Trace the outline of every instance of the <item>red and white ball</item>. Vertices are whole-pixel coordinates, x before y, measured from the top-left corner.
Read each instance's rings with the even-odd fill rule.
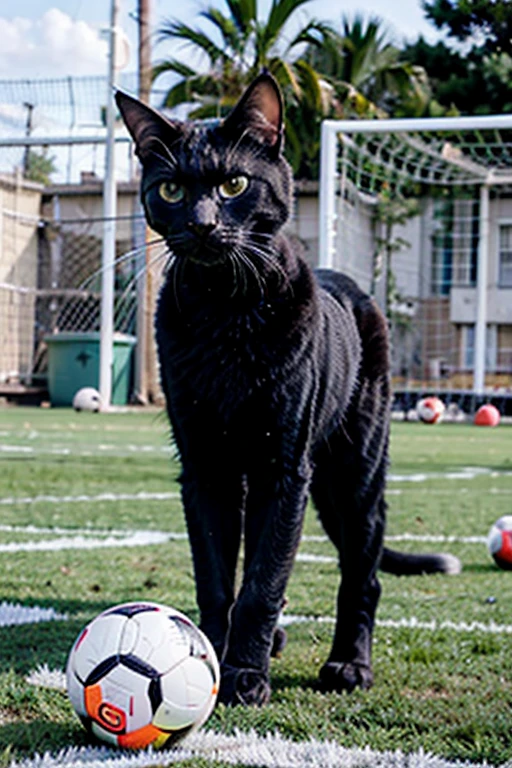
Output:
[[[189,618],[172,608],[151,602],[121,604],[103,612],[84,628],[74,643],[68,658],[66,676],[68,695],[75,710],[84,725],[92,735],[111,745],[126,748],[162,747],[172,745],[203,724],[212,712],[217,696],[220,680],[219,666],[215,652],[208,639]]]
[[[416,409],[419,418],[423,423],[430,424],[434,424],[440,421],[444,413],[445,409],[444,403],[437,396],[432,396],[421,399],[417,404]]]
[[[505,570],[512,570],[512,515],[507,515],[500,518],[494,523],[489,532],[487,542],[489,551],[498,566]]]

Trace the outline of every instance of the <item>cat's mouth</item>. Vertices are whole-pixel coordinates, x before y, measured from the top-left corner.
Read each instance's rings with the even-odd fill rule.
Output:
[[[178,247],[169,242],[169,246],[175,255],[182,259],[204,267],[210,267],[222,265],[228,260],[228,254],[222,248],[216,247],[206,241],[196,242],[189,242]]]

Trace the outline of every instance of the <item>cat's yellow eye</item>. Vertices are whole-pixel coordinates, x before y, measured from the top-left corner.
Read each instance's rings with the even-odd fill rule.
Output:
[[[239,176],[228,179],[219,186],[219,192],[221,196],[226,199],[235,198],[242,194],[247,189],[249,182],[248,178],[245,176]]]
[[[184,195],[184,191],[183,187],[173,182],[168,181],[161,183],[159,189],[159,193],[163,200],[171,204],[175,204],[179,202],[183,199]]]

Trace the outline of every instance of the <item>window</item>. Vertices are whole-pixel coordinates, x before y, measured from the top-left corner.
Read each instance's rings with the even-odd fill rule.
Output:
[[[472,370],[474,365],[475,328],[475,325],[468,325],[463,327],[463,369]]]
[[[498,286],[502,288],[512,288],[512,224],[501,224],[499,228],[499,248],[498,261],[499,265]]]
[[[473,325],[462,325],[462,367],[467,370],[473,370],[475,359],[475,347],[476,327]],[[486,325],[485,353],[485,367],[487,371],[495,371],[497,364],[497,325]]]
[[[433,295],[448,296],[452,286],[476,286],[479,232],[478,201],[472,198],[434,200],[434,227],[432,241],[432,259],[431,290]]]

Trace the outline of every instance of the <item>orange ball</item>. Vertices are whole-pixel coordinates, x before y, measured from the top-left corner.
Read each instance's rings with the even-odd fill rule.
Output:
[[[480,426],[497,426],[500,421],[500,414],[497,408],[491,404],[483,404],[477,411],[474,418],[474,424]]]

